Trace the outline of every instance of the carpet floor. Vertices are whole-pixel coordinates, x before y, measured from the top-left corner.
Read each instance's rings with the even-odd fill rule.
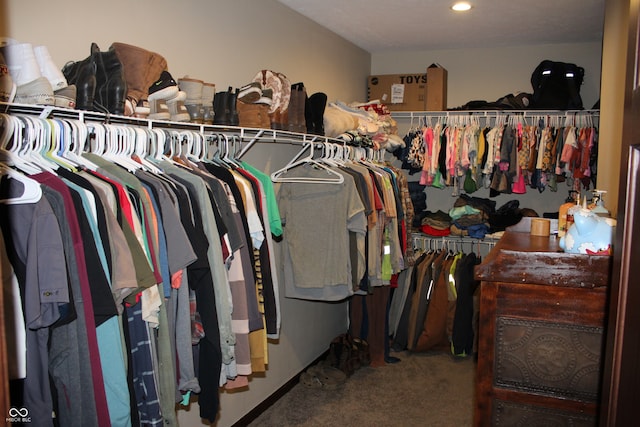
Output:
[[[254,427],[314,426],[405,427],[417,426],[440,427],[463,427],[472,425],[474,406],[474,396],[475,362],[473,358],[456,358],[444,353],[415,353],[403,352],[391,354],[400,359],[400,363],[390,364],[378,368],[366,367],[360,368],[337,390],[310,388],[301,383],[296,384],[292,389],[248,425]]]

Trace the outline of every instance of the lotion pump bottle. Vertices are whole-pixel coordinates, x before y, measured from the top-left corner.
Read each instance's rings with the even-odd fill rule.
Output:
[[[610,217],[610,212],[605,208],[604,204],[603,195],[607,192],[603,190],[599,190],[593,189],[593,195],[592,202],[589,208],[593,212],[599,216],[606,217]]]

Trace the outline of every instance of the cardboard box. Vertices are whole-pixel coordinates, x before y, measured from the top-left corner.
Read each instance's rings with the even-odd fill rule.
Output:
[[[371,75],[368,79],[368,101],[379,100],[387,106],[392,111],[424,111],[425,107],[427,80],[427,74],[414,74]]]
[[[443,111],[447,110],[447,70],[438,64],[432,64],[427,69],[426,108],[427,111]]]

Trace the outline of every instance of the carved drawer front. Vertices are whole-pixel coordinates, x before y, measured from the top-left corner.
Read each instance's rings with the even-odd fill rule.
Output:
[[[546,408],[531,405],[495,400],[491,425],[495,427],[593,427],[597,426],[597,421],[596,417],[591,415]]]
[[[597,402],[599,397],[600,362],[603,328],[564,324],[534,320],[527,320],[498,316],[496,324],[494,374],[494,386],[522,392],[539,394],[566,399],[590,402]]]

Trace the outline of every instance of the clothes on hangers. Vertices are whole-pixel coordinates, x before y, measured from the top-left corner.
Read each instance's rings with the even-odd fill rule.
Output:
[[[13,349],[25,348],[26,360],[16,356],[12,380],[12,404],[28,407],[36,424],[51,425],[53,412],[62,424],[103,425],[177,425],[174,408],[177,401],[188,400],[191,393],[199,395],[200,415],[214,423],[218,413],[219,387],[234,388],[248,384],[248,375],[265,371],[268,360],[266,339],[279,336],[280,320],[272,237],[282,233],[272,182],[247,168],[194,160],[172,148],[174,155],[144,156],[148,150],[119,152],[128,141],[126,126],[96,126],[88,137],[99,139],[91,152],[76,151],[73,162],[56,158],[26,180],[2,179],[0,200],[17,200],[26,183],[36,183],[44,196],[19,203],[1,203],[3,247],[12,266],[2,283],[18,282],[15,295],[5,301],[24,326],[12,329]],[[65,128],[62,120],[43,122],[33,118],[28,122]],[[20,155],[30,155],[34,147],[19,146]],[[53,139],[36,140],[45,151]],[[52,374],[55,393],[50,394],[48,371]],[[28,157],[37,168],[39,156]],[[71,144],[66,133],[59,143]],[[15,303],[26,308],[21,316]],[[87,126],[78,122],[68,128]]]
[[[359,196],[353,179],[349,177],[342,185],[319,183],[282,183],[278,193],[278,201],[283,227],[283,253],[285,296],[292,298],[297,298],[333,301],[341,300],[353,294],[352,279],[352,270],[357,271],[363,268],[361,262],[364,258],[364,240],[366,232],[366,221],[364,213],[364,206]],[[297,174],[311,178],[319,178],[327,173],[304,165]],[[352,262],[349,233],[354,233],[356,263]]]
[[[395,150],[394,154],[403,162],[402,167],[412,174],[420,170],[420,184],[440,188],[447,186],[454,187],[454,191],[472,193],[480,187],[490,188],[492,198],[498,194],[525,193],[528,186],[541,192],[548,188],[552,191],[557,191],[557,182],[565,181],[575,190],[588,189],[595,184],[597,141],[598,131],[592,120],[574,116],[557,115],[525,117],[507,114],[484,119],[485,123],[482,127],[478,121],[482,118],[471,116],[440,116],[435,124],[427,123],[410,129],[404,137],[408,148]]]
[[[415,352],[436,351],[450,352],[455,356],[463,357],[473,355],[475,350],[474,344],[477,334],[476,318],[478,314],[474,300],[478,284],[473,277],[473,269],[481,260],[475,253],[453,252],[443,248],[434,250],[423,251],[412,268],[398,276],[398,288],[394,290],[389,313],[390,335],[392,339],[392,349],[396,351],[410,350]]]
[[[411,249],[408,243],[412,224],[414,214],[406,178],[403,174],[388,163],[374,162],[361,158],[333,164],[327,161],[322,169],[315,168],[313,164],[299,166],[295,176],[301,180],[280,183],[278,202],[283,222],[284,264],[286,297],[333,301],[344,299],[356,293],[368,293],[372,287],[389,285],[391,276],[405,268],[405,258],[411,259]],[[340,186],[319,180],[327,174],[324,168],[330,168],[345,178]]]
[[[278,201],[283,221],[283,252],[285,297],[329,301],[349,299],[349,331],[352,336],[366,341],[369,345],[372,366],[380,366],[393,360],[389,355],[388,334],[389,327],[387,313],[394,276],[414,263],[413,248],[410,243],[414,214],[407,178],[404,173],[387,162],[373,160],[359,151],[355,156],[347,158],[327,158],[325,165],[345,177],[341,185],[319,182],[326,170],[314,168],[312,164],[299,166],[295,176],[305,179],[280,183]]]

